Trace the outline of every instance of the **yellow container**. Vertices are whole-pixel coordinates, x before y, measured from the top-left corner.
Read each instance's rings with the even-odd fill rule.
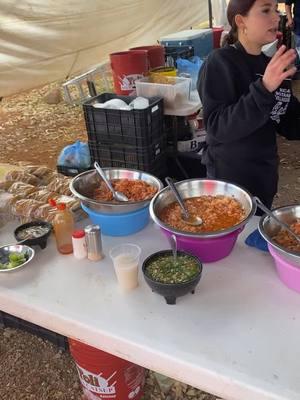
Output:
[[[149,74],[150,82],[154,83],[173,84],[175,83],[176,72],[177,72],[175,68],[169,67],[159,67],[149,71]]]

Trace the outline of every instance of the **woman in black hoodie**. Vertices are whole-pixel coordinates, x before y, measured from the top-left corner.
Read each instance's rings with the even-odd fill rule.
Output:
[[[244,187],[270,207],[277,191],[278,177],[278,157],[276,141],[276,133],[280,133],[289,139],[300,139],[300,102],[292,95],[290,78],[297,70],[290,65],[294,62],[296,55],[294,50],[288,50],[282,45],[271,60],[261,52],[263,45],[273,42],[276,38],[279,20],[276,0],[229,0],[227,15],[231,29],[224,47],[215,51],[209,56],[201,70],[198,85],[198,89],[203,106],[204,118],[207,134],[207,145],[202,160],[206,164],[208,177],[232,182]]]

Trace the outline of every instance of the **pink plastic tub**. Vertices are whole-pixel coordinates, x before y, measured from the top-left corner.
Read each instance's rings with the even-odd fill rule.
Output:
[[[222,259],[228,256],[232,251],[238,237],[243,228],[238,228],[237,230],[223,236],[212,238],[194,238],[174,233],[176,237],[177,241],[177,246],[178,250],[186,251],[198,257],[202,262],[207,263],[214,262]],[[169,238],[173,233],[163,228],[161,228],[165,235]]]
[[[195,178],[174,183],[176,187],[183,199],[201,196],[221,196],[233,197],[239,201],[245,212],[245,218],[238,224],[230,227],[224,230],[213,232],[187,232],[173,228],[170,225],[166,224],[160,219],[161,213],[166,206],[177,200],[168,186],[158,192],[151,201],[150,206],[150,215],[153,220],[162,230],[167,237],[173,234],[176,236],[178,249],[189,252],[198,257],[204,263],[214,262],[223,259],[231,253],[240,232],[254,214],[256,209],[256,205],[252,197],[248,192],[236,185],[223,181],[207,179],[199,179]]]
[[[297,267],[295,263],[293,266],[292,262],[286,261],[276,250],[272,245],[268,244],[269,251],[273,258],[275,262],[276,268],[280,279],[286,286],[295,291],[300,292],[300,266]]]

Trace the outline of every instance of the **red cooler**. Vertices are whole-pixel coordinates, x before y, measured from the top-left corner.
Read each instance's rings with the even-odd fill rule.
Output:
[[[115,93],[118,94],[129,95],[135,88],[135,81],[142,78],[146,76],[149,69],[148,52],[144,50],[135,50],[133,51],[129,51],[114,53],[110,54],[110,58],[112,71],[113,75]]]
[[[213,29],[213,47],[216,48],[220,48],[221,46],[221,36],[224,29],[223,27],[216,27],[214,28]]]
[[[157,45],[150,45],[148,46],[144,46],[131,48],[130,51],[140,50],[144,50],[147,51],[150,68],[151,69],[163,66],[165,65],[165,49],[163,46]]]
[[[97,400],[101,399],[112,400],[140,400],[142,396],[145,379],[145,371],[142,367],[102,351],[73,339],[68,339],[71,354],[76,364],[85,398],[87,400]]]

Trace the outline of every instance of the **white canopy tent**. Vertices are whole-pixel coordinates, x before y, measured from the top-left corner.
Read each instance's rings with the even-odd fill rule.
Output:
[[[66,0],[62,2],[58,0],[0,0],[0,96],[6,96],[47,83],[57,80],[63,80],[73,75],[88,69],[108,58],[108,53],[125,50],[133,46],[156,43],[160,37],[170,33],[189,28],[199,22],[209,20],[209,0],[128,0]],[[213,6],[217,12],[221,0],[214,0]]]

